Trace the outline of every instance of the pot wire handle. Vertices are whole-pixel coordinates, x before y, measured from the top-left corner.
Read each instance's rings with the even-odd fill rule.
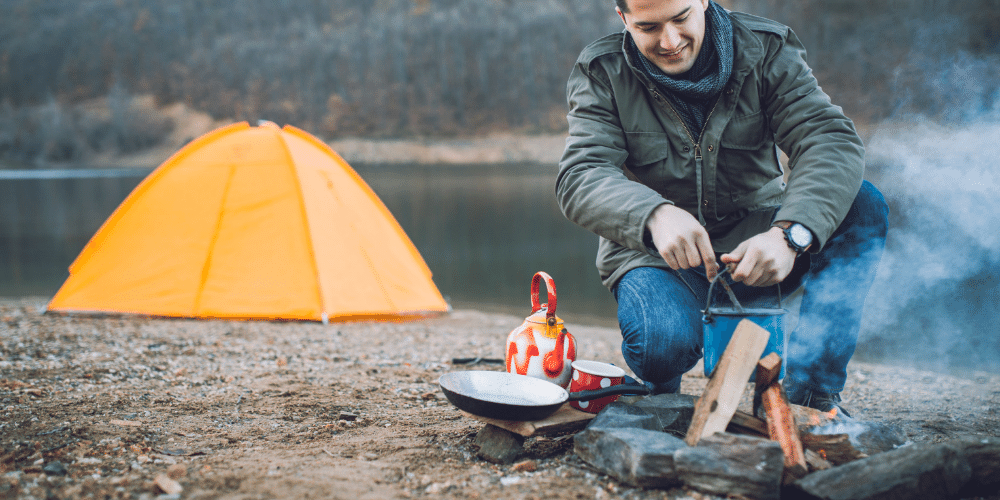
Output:
[[[716,282],[721,279],[721,285],[732,302],[737,311],[744,315],[745,310],[726,280],[722,279],[723,275],[727,273],[731,273],[734,268],[733,265],[729,265],[718,273],[712,280],[709,287],[707,295],[706,306],[703,312],[703,321],[707,323],[712,321],[711,305],[713,296],[712,290]],[[782,296],[780,283],[774,285],[777,287],[777,293],[778,309],[783,308],[782,301]]]

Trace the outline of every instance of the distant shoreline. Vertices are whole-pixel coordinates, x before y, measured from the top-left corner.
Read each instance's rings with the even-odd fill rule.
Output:
[[[367,165],[462,165],[557,164],[561,156],[566,135],[562,134],[520,136],[511,134],[459,139],[383,139],[345,138],[327,142],[330,147],[350,164]],[[120,157],[106,156],[83,162],[53,163],[37,169],[0,161],[0,170],[71,170],[152,169],[161,164],[184,146],[164,145],[138,154]]]

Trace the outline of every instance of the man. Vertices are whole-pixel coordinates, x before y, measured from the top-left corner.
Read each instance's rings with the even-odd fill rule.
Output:
[[[679,391],[681,376],[697,363],[703,348],[701,310],[705,307],[709,282],[720,270],[720,265],[730,267],[734,292],[744,300],[763,300],[806,284],[797,325],[785,349],[786,386],[791,402],[827,411],[839,405],[848,363],[856,345],[862,307],[884,247],[888,209],[879,191],[863,180],[864,149],[852,122],[822,92],[805,60],[805,51],[791,29],[770,20],[725,10],[710,0],[615,0],[625,31],[593,42],[580,55],[567,83],[569,135],[557,178],[556,195],[565,216],[600,236],[596,267],[618,302],[618,317],[623,336],[622,352],[631,369],[657,393]],[[776,146],[788,155],[787,186]]]

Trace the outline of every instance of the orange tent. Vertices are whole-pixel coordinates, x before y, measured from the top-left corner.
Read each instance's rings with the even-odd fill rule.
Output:
[[[249,318],[321,320],[396,319],[449,310],[420,254],[379,198],[342,158],[315,137],[288,125],[282,128],[266,121],[254,128],[243,122],[212,131],[184,147],[141,182],[96,233],[69,268],[70,275],[48,306],[51,311],[100,311],[183,317]]]

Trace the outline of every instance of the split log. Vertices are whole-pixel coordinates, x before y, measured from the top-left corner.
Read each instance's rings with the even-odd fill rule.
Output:
[[[769,386],[779,378],[782,362],[781,358],[777,353],[773,352],[758,361],[756,370],[755,383],[758,392]]]
[[[696,404],[694,414],[684,442],[694,447],[700,439],[725,430],[736,410],[740,398],[757,363],[765,349],[771,333],[749,320],[745,319],[739,322],[726,349],[715,368],[703,393]]]
[[[737,434],[742,434],[753,435],[759,437],[768,437],[767,423],[763,420],[747,413],[737,410],[731,419],[726,432]]]
[[[833,467],[833,464],[826,460],[816,452],[812,450],[806,449],[803,453],[810,471],[816,471],[825,470]]]
[[[519,421],[495,419],[476,415],[462,411],[463,415],[476,420],[502,428],[525,437],[548,435],[579,430],[585,427],[596,415],[576,410],[566,403],[554,413],[543,419],[535,421]]]
[[[698,446],[679,449],[674,455],[674,464],[678,476],[685,486],[716,495],[778,500],[780,494],[783,465],[783,454],[777,442],[761,438],[722,433],[703,438]]]
[[[817,453],[826,460],[835,465],[843,464],[867,457],[867,455],[857,450],[852,444],[848,434],[840,434],[818,435],[806,432],[800,435],[802,444],[805,449],[811,450]]]
[[[755,385],[754,412],[760,406],[765,412],[769,438],[779,443],[783,451],[785,471],[784,479],[786,483],[805,476],[808,472],[802,445],[792,412],[782,385],[778,381],[782,365],[782,358],[776,353],[770,353],[757,363]]]
[[[791,407],[794,419],[797,423],[800,434],[807,432],[816,427],[822,427],[838,421],[839,417],[834,413],[828,412],[824,412],[808,407],[792,404]]]
[[[970,465],[963,456],[948,444],[917,444],[904,447],[826,470],[812,473],[790,485],[794,496],[803,498],[829,500],[882,500],[912,498],[919,498],[924,500],[956,498],[961,488],[969,481],[972,474]]]
[[[596,469],[632,486],[644,488],[669,488],[679,484],[679,480],[674,468],[675,452],[686,447],[683,441],[665,432],[634,428],[615,428],[599,427],[587,429],[574,435],[574,451],[582,459]]]
[[[755,393],[753,403],[753,415],[760,416],[761,396],[764,390],[779,379],[782,363],[781,357],[776,353],[772,352],[760,360],[757,364],[755,376]]]
[[[979,437],[977,438],[966,438],[950,442],[949,445],[961,453],[971,466],[972,474],[969,480],[959,493],[958,497],[965,498],[995,495],[1000,491],[1000,438],[994,437]]]
[[[784,455],[785,483],[805,476],[808,472],[802,444],[783,388],[780,383],[774,382],[761,392],[762,406],[765,411],[769,437],[779,443]]]

